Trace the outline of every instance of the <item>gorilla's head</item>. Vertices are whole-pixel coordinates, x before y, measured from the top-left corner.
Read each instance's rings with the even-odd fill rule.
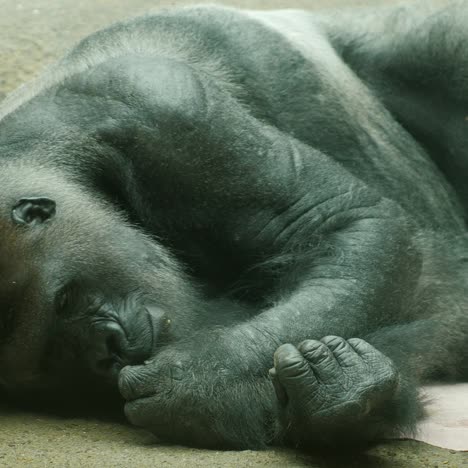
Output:
[[[127,364],[139,364],[152,355],[158,347],[171,339],[177,331],[177,317],[193,305],[196,295],[172,256],[158,243],[126,220],[113,205],[76,180],[44,166],[23,166],[12,161],[2,167],[0,178],[2,193],[0,207],[0,386],[13,393],[31,389],[35,391],[57,389],[99,389],[107,383],[114,387],[119,370]]]

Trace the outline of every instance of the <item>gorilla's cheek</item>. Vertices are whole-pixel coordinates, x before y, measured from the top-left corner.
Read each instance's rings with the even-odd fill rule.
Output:
[[[53,327],[54,319],[53,313],[48,306],[46,299],[40,291],[40,285],[33,279],[25,282],[25,287],[18,287],[22,293],[20,297],[16,295],[10,295],[7,301],[0,301],[0,312],[4,312],[2,307],[7,305],[6,312],[12,311],[12,322],[6,325],[5,334],[0,341],[0,357],[1,381],[11,386],[26,386],[35,381],[41,372],[41,360],[50,332]],[[12,279],[10,283],[16,283]],[[15,284],[21,285],[20,281]]]

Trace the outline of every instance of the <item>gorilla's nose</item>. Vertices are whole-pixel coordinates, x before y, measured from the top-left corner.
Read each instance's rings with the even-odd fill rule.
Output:
[[[116,381],[121,368],[127,364],[124,358],[124,351],[126,348],[126,338],[124,330],[117,322],[109,320],[96,324],[93,328],[88,357],[90,366],[93,372],[107,379]]]

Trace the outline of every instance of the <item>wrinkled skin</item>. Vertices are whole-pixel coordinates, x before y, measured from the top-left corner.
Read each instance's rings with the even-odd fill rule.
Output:
[[[257,13],[210,7],[173,10],[117,24],[86,38],[38,80],[12,94],[0,107],[0,385],[10,402],[60,400],[69,405],[120,394],[129,420],[168,440],[206,447],[262,448],[268,444],[287,443],[307,448],[339,446],[358,447],[412,428],[424,412],[417,386],[429,380],[468,378],[467,216],[468,139],[466,30],[468,8],[459,2],[442,9],[427,4],[328,16],[297,12]]]

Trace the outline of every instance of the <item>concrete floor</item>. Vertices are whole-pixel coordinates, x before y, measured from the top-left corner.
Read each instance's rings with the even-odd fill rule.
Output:
[[[316,457],[290,450],[276,449],[260,452],[247,451],[237,452],[225,452],[198,450],[175,446],[161,445],[148,433],[121,423],[84,418],[64,419],[54,416],[0,409],[0,466],[69,467],[139,467],[182,466],[237,467],[250,466],[295,467],[309,466],[318,467],[360,467],[404,468],[419,467],[468,467],[468,454],[439,449],[413,441],[390,442],[383,444],[364,455],[333,459]],[[191,3],[186,1],[126,0],[0,0],[0,97],[31,77],[57,57],[77,39],[114,20],[164,6]],[[356,5],[392,3],[392,0],[280,0],[262,1],[239,0],[218,2],[244,7],[267,8],[290,7],[317,8]]]

